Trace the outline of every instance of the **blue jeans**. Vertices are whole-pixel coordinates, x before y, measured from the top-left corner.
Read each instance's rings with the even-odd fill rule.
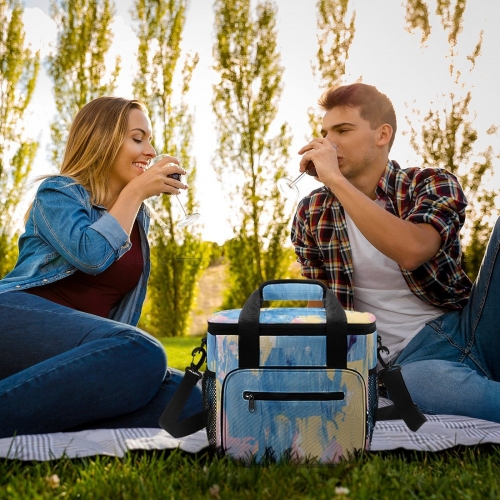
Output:
[[[8,292],[0,295],[0,438],[23,434],[43,433],[92,428],[159,427],[158,420],[184,374],[176,370],[167,369],[166,355],[160,343],[148,334],[132,326],[77,311],[24,292]],[[201,410],[201,391],[196,387],[181,416],[183,418]]]
[[[468,304],[460,311],[449,312],[430,322],[417,334],[397,358],[396,362],[402,366],[402,373],[413,400],[424,413],[462,415],[496,422],[500,422],[500,261],[499,257],[500,241],[500,218],[496,223],[486,250],[479,274],[474,284]]]

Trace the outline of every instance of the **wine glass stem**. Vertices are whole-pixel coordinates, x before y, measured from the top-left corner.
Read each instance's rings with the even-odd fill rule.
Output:
[[[178,195],[176,195],[176,197],[178,200],[180,206],[184,214],[184,216],[188,217],[187,216],[187,214],[180,199],[179,200]]]
[[[291,186],[293,186],[297,184],[306,174],[306,172],[304,171],[295,179],[291,182]]]

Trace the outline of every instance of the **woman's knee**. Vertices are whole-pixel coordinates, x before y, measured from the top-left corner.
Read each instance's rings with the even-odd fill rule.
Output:
[[[134,352],[133,356],[135,368],[141,373],[143,377],[147,377],[155,380],[159,384],[163,381],[167,370],[167,359],[165,351],[161,343],[155,338],[149,334],[135,327],[126,327],[119,337],[124,338],[131,344]]]

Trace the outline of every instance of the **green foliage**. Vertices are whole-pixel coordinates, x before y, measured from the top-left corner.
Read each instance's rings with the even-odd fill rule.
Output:
[[[183,336],[188,332],[190,313],[197,291],[197,281],[201,273],[207,266],[210,260],[210,247],[208,243],[203,242],[195,235],[186,234],[181,244],[176,244],[175,239],[167,240],[159,237],[152,249],[152,273],[149,285],[149,294],[151,301],[151,333],[158,337],[166,337]]]
[[[0,0],[0,24],[2,28],[0,35],[0,277],[4,276],[14,265],[17,255],[16,239],[15,234],[16,210],[26,191],[27,181],[36,152],[39,143],[25,138],[22,121],[25,112],[32,98],[39,70],[40,60],[39,54],[33,54],[31,50],[25,46],[25,33],[22,19],[23,9],[22,2],[15,0]]]
[[[48,72],[53,79],[55,103],[58,115],[51,125],[51,136],[52,140],[51,157],[53,164],[58,168],[61,163],[68,131],[76,113],[88,102],[103,95],[112,95],[116,86],[116,80],[120,71],[120,57],[116,59],[114,68],[108,77],[106,55],[112,43],[111,24],[114,11],[114,0],[51,0],[51,14],[60,29],[58,36],[57,51],[48,58]]]
[[[455,0],[455,5],[452,13],[452,0],[437,0],[437,7],[436,12],[441,19],[442,26],[448,33],[448,40],[451,46],[456,45],[458,36],[461,33],[463,25],[463,16],[466,6],[466,0]]]
[[[421,43],[424,43],[428,38],[431,31],[431,26],[429,20],[429,10],[424,0],[406,0],[406,16],[405,20],[407,25],[407,29],[410,33],[419,28],[422,32]]]
[[[17,241],[18,237],[17,233],[11,236],[5,232],[4,228],[0,234],[0,278],[2,278],[9,272],[13,269],[17,260],[18,254]]]
[[[187,185],[194,186],[196,177],[196,165],[190,154],[192,142],[192,128],[193,118],[186,101],[192,76],[198,60],[198,54],[187,57],[182,67],[179,104],[175,104],[175,75],[181,53],[182,32],[185,22],[186,0],[137,0],[132,14],[137,22],[137,32],[139,40],[138,57],[139,69],[134,84],[135,93],[148,107],[154,133],[154,145],[159,153],[164,152],[176,157],[188,173]],[[162,196],[150,202],[163,221],[162,226],[152,225],[152,272],[149,288],[149,295],[151,302],[151,332],[160,337],[183,336],[189,327],[189,316],[197,291],[197,283],[202,271],[210,263],[210,244],[202,242],[199,226],[193,225],[180,230],[176,225],[182,215],[177,200],[169,196]],[[188,191],[187,202],[184,192],[180,196],[187,213],[196,211],[195,189],[191,187]]]
[[[496,193],[488,188],[493,172],[493,148],[489,147],[479,155],[473,156],[473,147],[478,137],[477,132],[468,118],[469,114],[468,108],[472,96],[470,91],[463,97],[457,99],[453,93],[449,97],[449,108],[431,110],[425,115],[422,127],[421,138],[412,128],[411,144],[421,157],[424,165],[443,167],[456,175],[469,201],[466,223],[464,227],[464,252],[463,259],[464,269],[473,280],[478,272],[491,230],[491,225],[496,217],[495,200]]]
[[[448,41],[451,47],[456,45],[458,37],[462,30],[463,26],[463,17],[466,6],[466,0],[456,0],[452,9],[452,0],[436,0],[436,14],[440,17],[442,26],[448,33]],[[427,41],[431,33],[431,25],[429,17],[429,8],[425,0],[406,0],[406,19],[407,29],[410,33],[419,28],[422,32],[421,43]]]
[[[473,280],[477,275],[491,230],[491,224],[499,213],[495,208],[495,193],[488,188],[493,173],[495,153],[491,145],[479,154],[475,154],[474,145],[478,138],[478,133],[473,124],[473,118],[469,118],[469,107],[473,93],[460,83],[461,75],[454,63],[456,56],[454,49],[458,35],[462,31],[463,17],[466,4],[465,0],[458,0],[452,13],[451,2],[439,0],[437,4],[437,13],[441,19],[443,28],[448,32],[450,66],[449,71],[456,90],[447,96],[448,101],[442,109],[435,108],[428,111],[423,118],[420,133],[407,116],[411,128],[410,135],[410,142],[413,148],[422,159],[423,165],[444,168],[455,174],[461,184],[469,203],[467,219],[464,229],[464,244],[463,263],[465,271]],[[477,57],[481,54],[482,34],[472,53],[467,58],[473,71]],[[416,29],[421,24],[410,24],[410,28]],[[413,110],[416,116],[420,115],[419,110]]]
[[[325,90],[331,87],[340,85],[343,77],[350,47],[353,41],[355,33],[355,24],[356,12],[354,11],[348,20],[349,0],[318,0],[316,5],[317,11],[318,44],[317,57],[317,66],[313,65],[313,72],[315,76],[319,76],[321,88]],[[308,119],[313,137],[320,137],[322,114],[314,108],[308,108]]]
[[[286,271],[284,244],[288,237],[288,217],[277,187],[277,180],[285,175],[285,166],[289,158],[290,135],[286,124],[282,125],[275,137],[270,134],[276,116],[282,89],[282,69],[277,46],[276,9],[270,1],[258,3],[253,13],[251,0],[216,0],[215,5],[216,40],[213,52],[215,61],[214,68],[220,76],[220,81],[214,86],[213,109],[216,116],[219,144],[213,164],[220,183],[224,178],[224,186],[228,186],[230,202],[228,207],[235,236],[227,243],[226,256],[229,266],[229,289],[224,307],[239,307],[253,290],[264,280],[282,277]]]
[[[210,248],[210,261],[209,266],[215,266],[223,264],[225,261],[225,254],[224,245],[220,245],[215,242],[209,242]]]

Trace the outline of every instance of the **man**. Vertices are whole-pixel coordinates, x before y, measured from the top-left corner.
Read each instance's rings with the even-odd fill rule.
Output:
[[[328,90],[319,101],[325,112],[321,138],[315,139],[301,149],[301,172],[313,162],[319,180],[324,186],[312,192],[300,202],[293,222],[292,241],[305,278],[320,279],[332,289],[344,307],[375,314],[382,342],[390,351],[384,360],[390,364],[396,362],[402,366],[403,377],[416,404],[425,413],[457,414],[500,422],[500,344],[497,340],[500,329],[495,310],[500,294],[500,263],[495,263],[500,237],[500,225],[494,231],[478,279],[474,287],[460,265],[461,255],[459,233],[464,221],[467,202],[457,179],[443,168],[402,168],[388,157],[397,128],[395,113],[390,100],[373,86],[358,83]]]

